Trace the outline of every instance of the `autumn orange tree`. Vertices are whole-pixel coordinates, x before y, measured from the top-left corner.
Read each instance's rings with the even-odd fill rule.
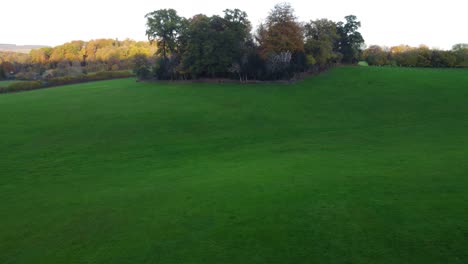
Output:
[[[303,52],[304,50],[303,29],[294,14],[294,10],[289,3],[281,3],[276,5],[270,12],[265,22],[260,25],[257,31],[256,40],[258,41],[261,55],[266,58],[271,53],[277,53],[289,51],[290,52]]]

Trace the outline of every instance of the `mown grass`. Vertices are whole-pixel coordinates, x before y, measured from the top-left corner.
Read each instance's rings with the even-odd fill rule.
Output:
[[[467,70],[445,70],[354,67],[337,69],[294,85],[177,84],[137,83],[132,79],[97,82],[0,96],[0,175],[0,263],[468,263],[468,74]]]

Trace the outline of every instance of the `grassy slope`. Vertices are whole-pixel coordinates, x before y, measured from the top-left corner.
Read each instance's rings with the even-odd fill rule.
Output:
[[[468,71],[457,70],[391,69],[390,68],[341,68],[299,84],[288,86],[277,85],[153,84],[135,83],[132,79],[100,82],[0,96],[0,154],[0,263],[312,263],[468,263]]]

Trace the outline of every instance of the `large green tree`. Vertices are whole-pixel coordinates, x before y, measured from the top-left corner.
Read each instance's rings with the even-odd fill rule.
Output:
[[[461,44],[457,44],[452,47],[452,51],[454,54],[456,58],[456,66],[461,67],[468,67],[468,43],[459,43]]]
[[[220,36],[216,30],[222,30],[223,26],[222,19],[217,16],[211,18],[205,15],[200,15],[195,16],[189,20],[189,26],[184,37],[187,41],[184,51],[183,63],[189,72],[196,76],[200,76],[209,73],[213,74],[216,72],[221,70],[219,65],[228,65],[230,61],[216,53],[221,51],[217,46],[219,43]]]
[[[183,30],[185,23],[185,19],[181,17],[177,14],[176,10],[172,9],[160,9],[147,14],[145,17],[147,19],[146,28],[147,26],[146,34],[148,38],[151,42],[156,40],[158,48],[157,53],[163,57],[163,58],[167,58],[169,54],[174,53],[177,51],[178,38]]]
[[[305,50],[307,55],[312,56],[316,64],[320,66],[323,66],[328,64],[339,58],[338,54],[334,52],[334,47],[335,43],[339,40],[339,36],[337,32],[337,27],[336,23],[330,20],[324,19],[319,20],[311,21],[305,25],[305,35],[306,39],[305,44]]]
[[[361,26],[361,22],[357,20],[357,17],[353,15],[350,15],[345,17],[346,22],[338,22],[337,27],[337,31],[341,39],[337,42],[336,48],[343,56],[343,61],[347,63],[353,63],[357,62],[364,44],[364,40],[361,34],[358,30]]]
[[[248,19],[247,13],[238,9],[225,9],[224,12],[224,19],[227,26],[225,29],[226,44],[232,52],[232,60],[239,60],[243,55],[247,53],[247,46],[251,43],[252,39],[250,32],[252,28],[250,21]]]
[[[233,10],[224,10],[225,17],[215,16],[208,17],[204,15],[197,15],[190,19],[188,29],[182,37],[187,42],[184,47],[183,62],[186,68],[195,76],[216,76],[225,74],[229,71],[229,67],[235,63],[238,63],[246,52],[246,44],[250,39],[250,32],[251,26],[246,13],[237,9]]]

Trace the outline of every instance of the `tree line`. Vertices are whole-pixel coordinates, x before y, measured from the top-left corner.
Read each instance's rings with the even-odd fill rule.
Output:
[[[358,61],[365,40],[358,30],[361,24],[354,15],[346,16],[344,22],[336,22],[326,19],[315,20],[305,23],[299,22],[291,5],[287,3],[276,4],[254,33],[246,12],[238,9],[225,9],[222,16],[199,14],[187,19],[178,15],[175,9],[161,9],[146,14],[146,34],[151,43],[156,43],[157,49],[155,58],[137,56],[135,64],[135,72],[141,79],[178,80],[205,78],[236,78],[241,81],[254,80],[277,80],[294,78],[298,73],[323,70],[336,63],[354,63]]]
[[[161,9],[146,14],[146,35],[149,41],[102,39],[86,41],[73,41],[59,46],[36,49],[27,54],[8,52],[0,52],[0,79],[49,80],[53,78],[74,77],[82,80],[86,74],[108,71],[125,71],[132,70],[140,79],[173,80],[185,80],[203,78],[235,78],[242,82],[252,80],[287,80],[298,77],[307,72],[319,72],[339,63],[353,64],[361,60],[367,61],[369,65],[384,66],[423,67],[468,67],[468,44],[457,44],[450,51],[432,50],[425,46],[415,48],[403,45],[389,48],[373,45],[365,50],[363,37],[359,31],[362,23],[353,15],[346,16],[343,21],[336,22],[328,19],[321,19],[299,22],[291,5],[287,3],[281,3],[274,6],[264,21],[254,31],[246,12],[238,9],[225,9],[222,16],[198,14],[190,18],[180,17],[175,9]]]
[[[134,66],[134,59],[136,55],[150,57],[156,52],[156,47],[145,41],[136,41],[128,39],[121,41],[114,39],[97,39],[88,41],[74,41],[54,47],[48,47],[32,50],[27,54],[12,52],[0,52],[0,79],[4,79],[13,77],[17,79],[34,80],[45,79],[68,76],[76,76],[88,73],[107,71],[133,70]]]
[[[394,46],[390,48],[373,45],[362,52],[362,60],[365,60],[369,65],[376,66],[391,66],[414,67],[435,67],[439,68],[456,67],[468,67],[468,44],[457,44],[452,47],[452,49],[447,51],[435,49],[429,49],[429,47],[422,45],[418,47],[412,47],[405,45]]]

